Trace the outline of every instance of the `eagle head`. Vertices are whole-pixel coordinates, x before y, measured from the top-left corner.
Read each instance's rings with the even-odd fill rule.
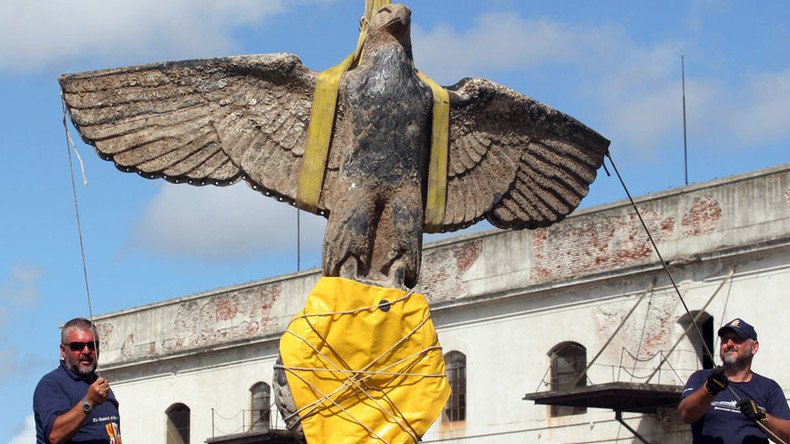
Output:
[[[409,8],[402,4],[390,4],[382,7],[375,13],[370,22],[369,36],[372,38],[382,33],[388,34],[395,38],[400,44],[410,52],[411,48],[410,32],[411,18],[411,12]]]

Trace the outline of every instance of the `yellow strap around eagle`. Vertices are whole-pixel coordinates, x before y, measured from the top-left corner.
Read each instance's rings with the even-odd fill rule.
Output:
[[[433,90],[433,116],[432,120],[431,153],[429,164],[428,187],[424,226],[425,232],[439,232],[446,208],[449,126],[449,92],[424,74],[418,71],[419,78]]]
[[[391,0],[365,0],[365,21],[363,21],[355,51],[339,64],[320,73],[317,78],[310,120],[307,132],[305,150],[297,194],[297,205],[302,209],[315,213],[319,203],[326,167],[336,108],[339,83],[343,74],[357,65],[362,56],[362,48],[367,36],[369,22],[375,12],[382,7],[391,3]],[[424,226],[425,232],[439,232],[446,205],[448,128],[449,124],[449,96],[446,90],[422,73],[418,73],[422,81],[432,88],[434,100],[432,126],[431,153],[429,166],[428,187]]]

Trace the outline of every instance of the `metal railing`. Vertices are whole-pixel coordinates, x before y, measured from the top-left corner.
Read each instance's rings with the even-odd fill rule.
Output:
[[[695,371],[701,369],[701,364],[698,358],[698,353],[693,350],[677,349],[671,352],[675,357],[682,356],[675,363],[693,363],[695,367],[674,367],[667,358],[667,354],[662,350],[650,356],[642,357],[633,354],[627,348],[621,348],[620,357],[618,364],[609,364],[597,362],[589,366],[585,375],[587,384],[600,384],[612,382],[638,382],[647,383],[653,381],[658,384],[665,384],[684,385],[688,377]],[[552,384],[551,367],[550,365],[545,372],[535,391],[540,392],[542,387],[550,389]],[[554,379],[554,384],[562,386],[573,381],[579,375],[567,377],[565,381]]]
[[[286,429],[285,421],[281,417],[275,405],[271,404],[268,410],[261,410],[245,409],[239,410],[231,415],[222,414],[213,408],[211,409],[212,433],[212,437],[237,434],[256,431],[260,431],[280,429]]]

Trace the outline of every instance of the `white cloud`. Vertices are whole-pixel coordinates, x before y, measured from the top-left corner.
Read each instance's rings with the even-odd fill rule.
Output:
[[[9,275],[0,286],[0,299],[5,307],[29,307],[33,306],[38,302],[39,296],[39,290],[38,283],[43,274],[43,269],[36,266],[25,264],[14,264],[11,269]]]
[[[170,257],[195,258],[210,260],[244,260],[256,255],[275,256],[279,253],[292,253],[296,245],[296,212],[294,208],[252,190],[243,183],[228,187],[195,187],[175,185],[165,185],[144,210],[132,236],[131,243],[140,248]],[[324,218],[301,212],[302,251],[306,256],[308,249],[319,255],[327,222]],[[492,228],[486,221],[462,231],[442,234],[426,234],[423,240],[427,243]]]
[[[213,260],[243,260],[258,254],[271,255],[278,252],[293,251],[296,245],[296,209],[252,190],[243,183],[226,188],[165,185],[144,211],[133,237],[133,243],[165,255],[180,257],[198,257]],[[325,219],[302,211],[301,216],[302,249],[320,249],[325,227]]]
[[[4,364],[0,370],[0,385],[10,383],[12,377],[19,374],[24,357],[20,357],[20,352],[17,346],[11,345],[6,345],[0,352],[0,358]],[[6,344],[10,342],[9,338],[4,338],[6,336],[5,332],[0,336]]]
[[[607,23],[596,25],[580,25],[543,18],[527,20],[513,14],[483,15],[470,30],[458,32],[443,24],[427,32],[417,30],[416,37],[419,41],[418,66],[427,65],[426,72],[442,72],[445,83],[484,72],[499,71],[519,72],[526,78],[527,73],[572,71],[575,84],[553,86],[574,91],[570,94],[591,103],[588,107],[611,134],[605,135],[618,138],[618,143],[649,153],[660,139],[681,125],[679,58],[681,45],[673,42],[664,42],[650,46],[641,46],[633,41],[622,26]]]
[[[444,23],[427,30],[414,27],[416,65],[444,84],[484,72],[503,71],[525,78],[528,71],[541,71],[545,76],[573,71],[576,82],[567,86],[597,121],[591,125],[627,151],[649,160],[668,144],[682,141],[679,58],[686,42],[674,41],[637,42],[622,25],[609,23],[582,25],[545,18],[528,19],[512,14],[484,14],[469,28],[461,31]],[[270,15],[284,12],[285,0],[225,2],[190,0],[128,2],[89,0],[77,3],[49,2],[42,0],[9,0],[0,7],[0,62],[34,66],[54,57],[71,57],[89,54],[166,52],[225,51],[233,44],[231,27],[258,22]],[[293,227],[293,210],[242,187],[219,190],[213,188],[165,187],[145,212],[134,240],[171,256],[186,254],[218,258],[245,257],[264,250],[291,248],[295,234],[282,234]],[[783,116],[783,109],[790,100],[790,71],[756,74],[739,84],[721,78],[686,75],[689,128],[697,139],[724,143],[723,148],[790,136],[790,121]],[[314,227],[302,231],[320,240],[323,222],[317,218]],[[303,214],[307,225],[311,216]]]
[[[285,0],[239,0],[232,2],[221,2],[210,0],[139,0],[132,2],[113,0],[83,0],[76,2],[54,2],[47,0],[7,0],[0,3],[0,70],[15,71],[27,71],[71,59],[89,56],[113,61],[121,54],[128,60],[164,59],[172,55],[183,57],[212,55],[232,50],[235,44],[231,31],[233,27],[258,23],[267,17],[282,12],[286,6]]]
[[[551,65],[559,63],[580,63],[614,51],[612,43],[621,40],[624,34],[620,26],[604,25],[596,27],[580,27],[546,18],[526,20],[514,14],[484,14],[478,19],[473,27],[460,33],[446,24],[441,24],[429,31],[416,28],[414,32],[416,65],[427,72],[441,73],[440,82],[454,82],[464,77],[477,75],[484,70],[517,70],[538,65]]]
[[[5,363],[0,369],[0,385],[8,381],[10,376],[16,374],[23,359],[20,355],[18,349],[9,336],[9,327],[21,310],[33,308],[38,304],[40,295],[39,281],[45,272],[39,267],[27,264],[16,264],[11,267],[8,277],[0,285],[0,341],[7,344],[0,352],[0,362]]]
[[[416,65],[446,85],[466,76],[479,76],[483,73],[508,73],[510,78],[542,78],[551,80],[566,75],[572,80],[566,84],[552,83],[549,87],[571,90],[569,95],[595,122],[585,121],[612,140],[614,144],[644,162],[650,162],[670,146],[682,144],[682,99],[680,57],[686,46],[695,47],[695,42],[672,40],[639,42],[622,26],[610,23],[583,25],[546,18],[525,19],[513,13],[482,15],[471,28],[461,31],[442,23],[429,30],[414,29]],[[790,101],[790,71],[762,72],[740,77],[736,72],[700,75],[686,71],[686,107],[689,131],[694,142],[721,149],[737,150],[790,137],[790,122],[784,110]],[[697,65],[705,64],[703,49],[697,49]],[[716,7],[707,1],[699,7]]]
[[[787,116],[787,107],[790,102],[790,69],[779,72],[760,73],[749,78],[746,82],[744,89],[746,93],[740,102],[733,104],[729,128],[734,128],[744,143],[755,143],[778,140],[790,136],[790,120]]]
[[[20,424],[17,430],[11,439],[10,438],[9,444],[28,444],[36,442],[36,436],[34,416],[29,414],[24,420],[22,424]]]

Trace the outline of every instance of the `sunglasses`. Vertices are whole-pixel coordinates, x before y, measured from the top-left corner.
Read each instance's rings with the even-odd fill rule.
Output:
[[[69,347],[71,351],[81,351],[87,346],[90,351],[94,351],[96,348],[96,344],[92,341],[88,342],[70,342],[66,344]]]

